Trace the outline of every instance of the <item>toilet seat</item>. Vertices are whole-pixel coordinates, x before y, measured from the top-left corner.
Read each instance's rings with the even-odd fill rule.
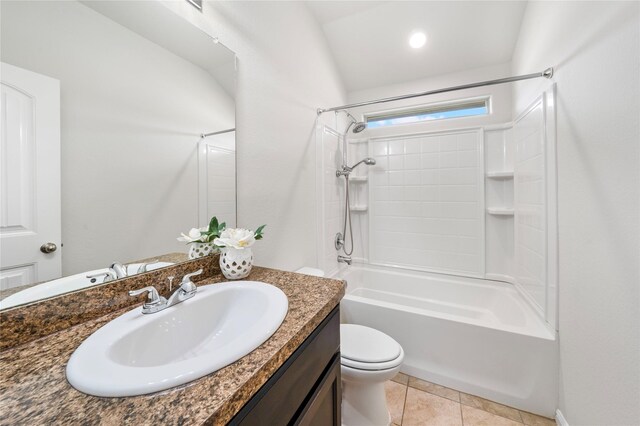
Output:
[[[393,369],[402,363],[404,357],[404,353],[401,346],[392,338],[386,334],[372,328],[353,324],[341,324],[341,364],[354,369],[369,371]]]

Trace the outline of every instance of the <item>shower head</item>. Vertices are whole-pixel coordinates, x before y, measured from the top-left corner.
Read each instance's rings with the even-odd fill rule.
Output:
[[[356,122],[354,127],[352,131],[355,134],[359,133],[365,130],[366,128],[366,123],[362,122]]]
[[[374,165],[376,164],[376,160],[372,158],[368,157],[363,160],[366,165]]]
[[[350,122],[345,131],[344,134],[348,133],[352,126],[354,126],[352,132],[355,134],[359,133],[366,129],[366,123],[357,121],[358,120],[347,111],[345,110],[340,110],[337,112],[342,112],[346,114],[349,118]]]
[[[336,177],[344,176],[348,177],[352,171],[354,169],[359,165],[363,163],[367,165],[371,166],[376,164],[376,160],[374,158],[368,157],[358,162],[352,166],[351,167],[344,165],[340,169],[336,171]]]

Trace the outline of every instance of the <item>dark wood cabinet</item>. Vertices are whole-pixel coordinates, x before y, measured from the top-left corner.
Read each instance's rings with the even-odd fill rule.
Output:
[[[270,426],[287,425],[339,426],[341,422],[340,410],[341,402],[340,355],[340,337],[339,306],[333,310],[303,343],[228,424],[245,426],[260,425]]]
[[[341,389],[340,366],[340,357],[337,353],[329,367],[329,371],[323,376],[312,397],[301,413],[296,419],[294,424],[301,426],[313,426],[317,425],[338,426],[341,424]]]

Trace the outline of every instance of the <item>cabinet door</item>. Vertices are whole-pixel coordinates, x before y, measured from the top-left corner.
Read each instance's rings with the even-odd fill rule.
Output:
[[[341,394],[340,355],[336,354],[328,370],[319,384],[310,400],[295,423],[300,426],[340,426],[341,422]]]

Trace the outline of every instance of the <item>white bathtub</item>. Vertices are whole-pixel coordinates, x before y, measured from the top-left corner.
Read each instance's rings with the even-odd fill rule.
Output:
[[[512,285],[499,282],[370,266],[351,266],[336,276],[347,281],[347,293],[341,304],[343,321],[373,327],[390,335],[401,344],[405,352],[405,361],[401,371],[416,377],[549,417],[554,417],[557,401],[557,341],[553,331],[526,302]]]

